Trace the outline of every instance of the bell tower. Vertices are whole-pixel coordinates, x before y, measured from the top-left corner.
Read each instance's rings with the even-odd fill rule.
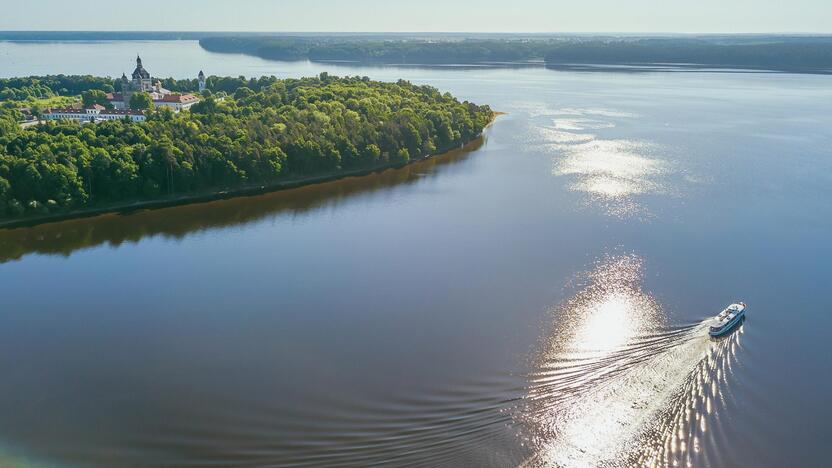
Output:
[[[128,79],[125,73],[123,73],[121,79],[122,106],[117,105],[114,107],[119,108],[125,108],[129,107],[129,100],[133,93],[132,84]]]
[[[205,76],[202,70],[201,69],[198,75],[199,92],[201,93],[206,90],[206,81]]]

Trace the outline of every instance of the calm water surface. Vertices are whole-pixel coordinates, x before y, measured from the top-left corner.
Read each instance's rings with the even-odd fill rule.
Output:
[[[832,275],[832,77],[780,74],[686,73],[583,73],[539,69],[367,68],[280,62],[205,53],[194,42],[113,42],[109,43],[0,44],[0,76],[59,73],[119,74],[130,69],[137,51],[153,75],[184,77],[196,74],[306,76],[322,71],[428,84],[507,113],[468,149],[396,170],[267,195],[0,231],[0,464],[79,466],[285,465],[578,466],[766,466],[827,465],[832,386],[829,279]],[[728,338],[710,341],[702,321],[736,299],[749,303],[748,319]]]

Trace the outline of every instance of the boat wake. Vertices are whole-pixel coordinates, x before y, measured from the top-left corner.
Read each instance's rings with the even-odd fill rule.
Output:
[[[587,286],[557,313],[573,326],[562,325],[552,336],[564,336],[550,343],[529,383],[527,394],[519,418],[527,431],[533,455],[525,461],[524,466],[692,466],[702,455],[702,440],[719,405],[721,385],[729,376],[742,329],[717,342],[708,336],[708,321],[674,329],[662,325],[659,304],[640,289],[642,265],[637,256],[606,258],[589,276]],[[662,329],[659,334],[644,331]]]

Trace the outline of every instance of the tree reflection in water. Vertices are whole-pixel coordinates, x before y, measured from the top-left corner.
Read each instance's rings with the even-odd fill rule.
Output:
[[[104,244],[117,246],[125,242],[137,242],[144,238],[158,235],[175,238],[183,238],[193,233],[247,224],[288,213],[293,216],[324,207],[336,207],[345,199],[398,186],[416,183],[424,177],[434,176],[440,168],[463,162],[472,153],[483,146],[486,137],[482,136],[460,149],[455,150],[398,168],[388,169],[370,174],[253,196],[243,196],[222,200],[156,209],[147,209],[121,213],[111,213],[97,216],[11,229],[0,229],[0,263],[15,260],[32,253],[69,256],[75,251]]]

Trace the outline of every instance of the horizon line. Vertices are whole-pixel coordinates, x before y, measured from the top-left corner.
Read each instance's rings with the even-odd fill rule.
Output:
[[[49,29],[2,29],[0,33],[95,33],[101,34],[118,33],[198,33],[221,34],[356,34],[470,34],[474,35],[489,34],[514,35],[784,35],[807,36],[832,36],[832,31],[827,32],[764,31],[744,32],[706,32],[688,31],[684,32],[662,31],[529,31],[525,32],[521,31],[323,31],[301,30],[189,30],[101,30],[79,29],[54,30]]]

